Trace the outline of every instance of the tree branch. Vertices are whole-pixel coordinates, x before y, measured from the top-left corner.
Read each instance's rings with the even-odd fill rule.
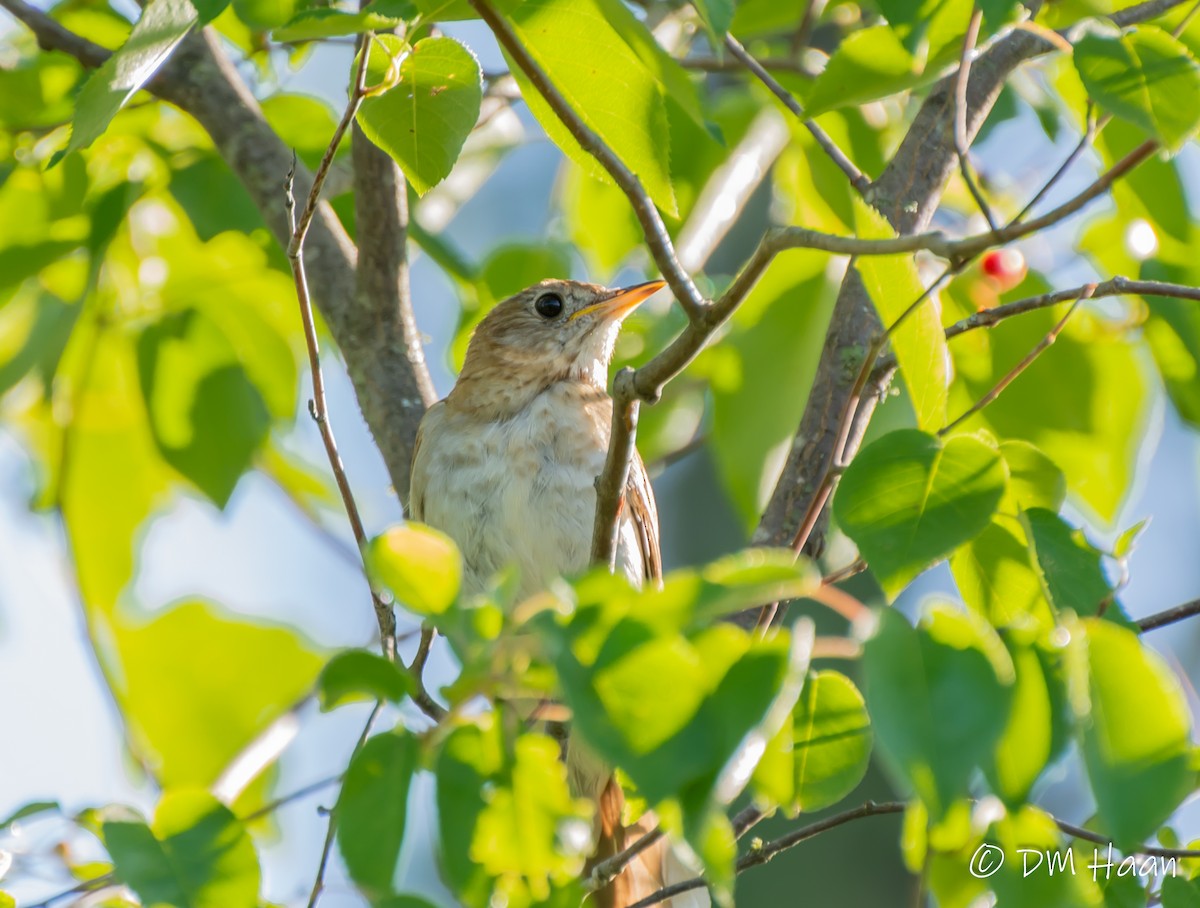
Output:
[[[1198,598],[1168,610],[1148,616],[1138,621],[1137,625],[1143,633],[1173,624],[1193,616],[1200,615],[1200,598]]]
[[[313,395],[310,401],[310,412],[317,425],[354,537],[365,562],[366,534],[337,446],[328,412],[320,355],[303,251],[308,231],[320,202],[321,192],[335,154],[365,95],[368,56],[366,39],[359,39],[359,56],[349,100],[315,174],[303,210],[297,220],[293,190],[295,161],[287,176],[285,190],[286,208],[292,232],[287,251],[299,303],[309,362]],[[395,616],[393,610],[372,586],[371,597],[380,632],[382,652],[388,659],[395,660]]]
[[[974,176],[969,159],[969,141],[967,135],[967,88],[971,63],[982,22],[982,9],[975,3],[965,34],[955,86],[955,111],[954,126],[955,148],[960,170],[963,180],[992,231],[996,230],[998,225],[988,203],[980,191]]]
[[[870,181],[814,120],[806,114],[796,98],[781,85],[742,45],[733,35],[726,33],[724,42],[727,49],[740,62],[782,102],[786,108],[796,116],[810,133],[822,149],[844,173],[855,190],[862,196],[870,188]]]
[[[708,305],[688,274],[679,263],[666,227],[654,204],[636,176],[574,110],[522,44],[509,24],[495,9],[488,0],[470,0],[470,4],[492,31],[500,45],[517,64],[580,146],[597,160],[628,198],[642,227],[647,245],[660,271],[678,301],[692,320],[699,318]]]

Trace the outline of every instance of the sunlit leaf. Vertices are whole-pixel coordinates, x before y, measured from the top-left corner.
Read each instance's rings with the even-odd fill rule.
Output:
[[[303,9],[284,24],[274,28],[271,38],[282,43],[306,41],[324,38],[356,34],[362,32],[393,29],[404,21],[398,17],[382,15],[369,9],[354,13],[349,13],[329,8]]]
[[[975,537],[989,524],[1005,491],[1007,474],[997,450],[974,437],[957,435],[944,440],[915,430],[900,430],[883,436],[859,452],[846,471],[834,498],[834,512],[841,527],[853,540],[889,595],[894,596],[923,570]]]
[[[806,97],[806,112],[812,116],[844,106],[861,104],[904,91],[922,81],[922,75],[916,60],[902,44],[891,27],[880,25],[852,32],[836,49]]]
[[[862,695],[849,679],[836,671],[810,672],[790,719],[775,738],[769,742],[752,781],[753,788],[770,803],[783,805],[792,813],[814,811],[837,803],[857,786],[866,772],[872,745],[870,721]]]
[[[867,256],[857,260],[856,267],[885,327],[891,328],[902,316],[906,320],[892,335],[891,342],[917,417],[917,427],[933,431],[945,425],[948,375],[946,341],[941,325],[936,296],[923,300],[915,310],[905,316],[906,311],[923,295],[924,288],[911,255],[895,256]],[[873,208],[855,198],[854,209],[858,235],[865,238],[888,238],[896,235],[884,218]]]
[[[424,615],[437,615],[446,611],[454,602],[458,594],[462,578],[462,560],[457,548],[449,537],[437,530],[414,522],[393,527],[371,541],[367,551],[368,563],[374,577],[391,591],[398,601],[414,612]]]
[[[665,100],[653,73],[613,27],[596,0],[528,0],[515,8],[510,19],[523,45],[546,72],[577,115],[595,131],[639,179],[655,204],[670,215],[678,210],[671,182],[668,154],[669,138]],[[526,102],[551,139],[577,163],[598,178],[609,178],[592,156],[584,151],[517,66],[511,66]]]
[[[398,63],[398,82],[383,93],[364,99],[356,119],[369,139],[394,158],[413,187],[421,195],[445,178],[450,172],[479,115],[482,93],[481,74],[478,62],[468,48],[448,37],[424,38],[408,50],[399,37],[381,34],[371,45],[367,84],[378,87],[386,82],[389,69]]]
[[[1087,33],[1073,44],[1075,66],[1091,98],[1102,108],[1139,126],[1160,140],[1170,151],[1177,151],[1200,126],[1200,67],[1184,45],[1163,30],[1144,24],[1133,31],[1117,34]]]
[[[1133,632],[1101,619],[1084,619],[1072,634],[1071,692],[1077,718],[1082,730],[1082,751],[1103,829],[1118,843],[1128,846],[1142,842],[1158,828],[1190,792],[1195,778],[1189,767],[1191,722],[1185,696],[1177,678],[1159,655],[1145,647]]]
[[[154,74],[197,21],[196,8],[187,0],[150,0],[125,44],[91,74],[77,98],[70,139],[65,149],[57,157],[87,147],[103,133],[114,116]]]
[[[252,908],[258,904],[260,873],[254,846],[247,832],[230,810],[205,791],[189,789],[168,790],[160,802],[150,826],[127,812],[108,811],[102,826],[105,846],[112,857],[117,878],[135,891],[145,905],[170,905],[179,908]]]
[[[1031,554],[1042,578],[1047,598],[1059,610],[1069,609],[1081,615],[1095,615],[1112,598],[1113,592],[1105,578],[1101,562],[1101,553],[1087,542],[1080,532],[1072,529],[1060,516],[1044,509],[1036,508],[1025,512],[1022,518],[1027,533]]]

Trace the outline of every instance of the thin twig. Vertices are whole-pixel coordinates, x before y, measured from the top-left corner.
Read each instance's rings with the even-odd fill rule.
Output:
[[[71,896],[95,892],[113,885],[118,885],[114,873],[110,872],[97,877],[82,881],[39,902],[22,908],[50,908],[54,903]]]
[[[1094,119],[1092,103],[1089,99],[1085,115],[1085,131],[1079,141],[1054,173],[1014,218],[1010,223],[1017,224],[1042,200],[1067,172],[1085,149],[1091,145],[1102,126],[1108,122],[1111,116],[1105,115],[1099,123]]]
[[[1146,617],[1137,622],[1139,629],[1144,632],[1171,625],[1180,621],[1200,614],[1200,597],[1178,606]]]
[[[860,557],[847,566],[831,572],[825,575],[822,579],[822,585],[830,585],[842,582],[866,570],[867,565],[864,559]]]
[[[312,783],[274,800],[240,818],[241,823],[249,823],[272,813],[286,805],[310,796],[340,782],[344,774],[339,774]]]
[[[642,836],[634,843],[615,855],[599,863],[593,868],[587,883],[587,889],[594,891],[603,888],[622,872],[629,863],[639,854],[655,844],[664,836],[662,828],[656,827]]]
[[[324,840],[317,870],[307,904],[307,908],[314,908],[324,888],[324,878],[336,833],[337,825],[337,809],[335,805],[328,813],[326,836]],[[352,751],[349,762],[351,763],[366,744],[373,726],[384,705],[382,701],[377,701],[374,706]]]
[[[739,60],[701,56],[678,59],[679,65],[684,69],[710,73],[737,73],[745,71],[746,67]],[[815,79],[816,73],[797,60],[777,57],[760,59],[759,64],[765,70],[772,72],[782,72]]]
[[[1035,347],[974,404],[958,417],[936,432],[938,436],[944,436],[997,399],[1010,384],[1020,375],[1047,349],[1053,344],[1082,300],[1090,298],[1095,289],[1095,284],[1086,285],[1083,292],[1077,296],[1065,314],[1056,324],[1038,343]]]
[[[291,266],[301,314],[309,361],[313,394],[310,404],[310,412],[318,427],[355,540],[361,552],[365,551],[367,536],[337,446],[328,412],[319,348],[303,253],[304,241],[320,201],[321,192],[337,149],[356,113],[366,92],[366,74],[369,55],[365,37],[358,41],[359,57],[349,101],[317,169],[302,212],[297,220],[293,190],[295,167],[295,156],[285,184],[285,199],[292,233],[287,252]],[[381,646],[386,657],[395,660],[395,617],[392,609],[373,588],[371,596],[381,637]]]
[[[860,806],[826,818],[806,826],[780,838],[756,848],[739,858],[735,866],[738,874],[753,867],[766,863],[779,852],[794,847],[802,842],[847,823],[866,817],[889,814],[902,813],[907,806],[902,802],[888,802],[882,803],[866,802]],[[631,908],[648,908],[681,893],[704,887],[706,883],[702,876],[663,888],[628,907]],[[756,811],[752,811],[756,819],[762,816]]]
[[[1092,285],[1086,284],[1078,287],[1050,292],[979,311],[974,314],[955,323],[946,329],[945,335],[948,340],[973,330],[992,327],[1011,317],[1049,307],[1076,299]],[[1095,286],[1089,297],[1094,299],[1126,295],[1157,296],[1192,300],[1200,302],[1200,287],[1156,281],[1131,280],[1122,276],[1116,276]]]
[[[429,717],[438,722],[447,714],[447,710],[434,700],[426,689],[423,674],[437,631],[431,626],[422,626],[420,633],[420,638],[416,652],[408,670],[414,682],[415,689],[411,696],[415,704]]]
[[[725,34],[725,45],[732,55],[752,72],[805,126],[822,149],[843,172],[859,195],[865,195],[871,184],[870,180],[848,157],[813,119],[807,115],[795,97],[782,86],[743,46],[732,34]]]
[[[647,245],[662,275],[678,301],[693,322],[702,315],[708,304],[678,260],[668,231],[654,204],[638,178],[592,129],[584,122],[517,37],[510,24],[498,13],[489,0],[470,0],[471,5],[492,31],[500,45],[523,72],[558,118],[584,150],[596,159],[628,198],[642,227]]]
[[[982,8],[976,3],[973,8],[964,39],[955,86],[954,134],[955,148],[963,180],[992,231],[997,230],[998,224],[987,202],[977,184],[969,159],[969,143],[967,125],[968,102],[967,93],[971,63],[982,22]]]
[[[607,565],[610,570],[614,570],[620,523],[620,516],[635,449],[636,433],[640,403],[629,391],[632,381],[632,370],[624,369],[618,374],[614,383],[614,396],[612,427],[604,468],[596,481],[596,507],[593,530],[591,560],[593,564]]]

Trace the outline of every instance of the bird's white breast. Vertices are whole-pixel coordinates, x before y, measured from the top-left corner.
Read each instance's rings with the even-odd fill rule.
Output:
[[[523,597],[539,591],[554,577],[583,571],[589,564],[596,496],[594,484],[606,457],[610,401],[595,396],[582,407],[577,386],[564,383],[551,387],[511,419],[488,423],[439,407],[429,412],[414,470],[413,497],[415,516],[453,537],[464,555],[466,590],[477,591],[499,570],[511,564],[519,569]],[[622,525],[617,564],[637,583],[642,580],[641,554],[631,525]]]

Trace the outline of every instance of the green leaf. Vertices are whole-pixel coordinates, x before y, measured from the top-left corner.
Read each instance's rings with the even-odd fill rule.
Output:
[[[992,824],[984,840],[1001,849],[1007,860],[988,881],[1000,905],[1040,906],[1044,908],[1094,908],[1102,904],[1096,877],[1088,866],[1095,858],[1095,849],[1105,847],[1086,844],[1073,854],[1065,844],[1052,816],[1032,806],[1024,806],[1007,814]],[[1019,849],[1030,849],[1031,853],[1021,853]],[[1053,860],[1056,872],[1049,870]]]
[[[43,813],[61,811],[61,806],[58,801],[40,800],[29,802],[16,809],[0,821],[0,829],[7,827],[25,818]]]
[[[479,16],[467,0],[414,0],[414,4],[421,14],[423,20],[428,22],[439,21],[452,21],[473,19]]]
[[[283,43],[300,42],[394,28],[404,23],[402,18],[394,16],[383,15],[369,8],[355,13],[348,13],[329,8],[303,9],[284,24],[272,32],[273,40]]]
[[[511,12],[511,23],[523,46],[548,75],[572,109],[638,177],[655,204],[667,214],[677,215],[678,209],[670,175],[667,106],[656,75],[612,25],[598,0],[526,0]],[[551,139],[574,161],[599,179],[610,179],[595,159],[583,150],[516,64],[509,64],[528,106]]]
[[[1151,403],[1143,348],[1123,331],[1116,331],[1106,322],[1080,309],[1058,337],[1053,347],[1024,370],[998,397],[962,427],[986,427],[1000,439],[1028,441],[1047,455],[1063,472],[1074,504],[1084,506],[1101,521],[1113,521],[1128,492],[1143,443]],[[1065,312],[1061,306],[1008,319],[988,331],[971,332],[955,339],[951,348],[954,360],[954,412],[962,412],[992,388],[1043,339]],[[1013,298],[1035,295],[1051,288],[1033,276],[1011,292]]]
[[[938,820],[955,800],[968,795],[971,773],[988,759],[1006,727],[1013,691],[1014,672],[1011,659],[993,630],[979,618],[939,605],[929,608],[916,629],[902,615],[888,608],[881,611],[879,627],[864,649],[865,692],[875,734],[890,767],[923,800],[931,817]]]
[[[308,693],[324,660],[292,631],[279,627],[265,627],[224,616],[207,604],[187,602],[175,606],[148,621],[121,616],[104,634],[115,634],[115,654],[120,671],[116,692],[136,752],[154,768],[165,786],[211,785],[239,752]]]
[[[219,327],[197,309],[167,315],[144,329],[137,343],[140,381],[153,434],[163,459],[181,472],[218,506],[224,508],[242,474],[250,467],[255,454],[268,436],[271,418],[263,398],[241,364],[236,349]]]
[[[282,26],[294,17],[296,10],[296,0],[231,0],[233,8],[238,18],[253,30],[266,31]]]
[[[806,98],[806,113],[811,116],[842,107],[858,105],[898,93],[921,83],[922,75],[916,60],[902,44],[893,29],[883,24],[852,32],[838,46],[829,59],[825,68],[812,84]]]
[[[1009,483],[1002,509],[1011,515],[1027,508],[1039,507],[1055,511],[1059,510],[1065,501],[1067,485],[1064,473],[1052,460],[1032,444],[1018,440],[1004,440],[998,448],[1008,467]]]
[[[1193,788],[1194,774],[1189,766],[1191,746],[1191,723],[1186,699],[1179,681],[1158,654],[1145,647],[1132,631],[1100,619],[1084,619],[1072,633],[1070,680],[1073,705],[1082,734],[1082,750],[1103,830],[1122,846],[1138,845],[1154,833]]]
[[[936,304],[932,299],[926,299],[893,334],[890,341],[916,414],[918,427],[932,431],[941,428],[946,422],[947,385],[949,380],[947,347]],[[867,256],[858,260],[855,266],[885,326],[890,328],[922,294],[924,289],[911,254],[898,256]],[[858,236],[865,238],[889,238],[896,235],[882,215],[856,197],[853,202]]]
[[[734,0],[693,0],[693,5],[707,33],[713,47],[723,47],[724,37],[733,20],[735,4]]]
[[[13,896],[0,890],[0,908],[16,908],[16,902]]]
[[[1096,615],[1103,605],[1111,601],[1113,593],[1104,575],[1100,552],[1088,543],[1081,531],[1075,530],[1056,514],[1041,508],[1035,508],[1024,512],[1021,519],[1025,526],[1031,554],[1040,573],[1047,598],[1059,610],[1071,610],[1082,616]]]
[[[500,717],[492,712],[453,729],[444,742],[436,761],[438,824],[442,868],[449,886],[463,903],[473,908],[490,905],[494,891],[506,892],[523,904],[532,899],[544,899],[548,889],[579,902],[578,878],[591,839],[587,805],[570,797],[565,767],[551,738],[526,733],[507,746]]]
[[[412,678],[394,662],[378,654],[362,650],[346,650],[335,655],[323,669],[317,681],[317,691],[322,711],[328,711],[346,703],[365,699],[384,700],[397,703],[413,692]]]
[[[254,846],[247,832],[231,811],[204,790],[180,789],[166,791],[156,810],[154,820],[149,826],[127,812],[107,811],[102,824],[104,843],[113,860],[116,878],[134,890],[145,905],[170,905],[179,908],[252,908],[258,904],[260,873]]]
[[[287,146],[294,149],[304,162],[315,169],[326,150],[337,126],[337,121],[331,107],[321,100],[303,95],[279,93],[263,100],[261,104],[263,114],[274,131]],[[312,12],[332,12],[329,10],[313,10]]]
[[[336,808],[338,813],[337,838],[340,852],[351,879],[369,895],[390,893],[405,830],[409,787],[419,762],[419,740],[401,729],[372,737],[353,758],[347,770]]]
[[[367,561],[373,577],[390,590],[398,601],[417,614],[436,615],[444,613],[456,600],[462,580],[462,560],[457,548],[449,537],[437,530],[414,522],[409,522],[401,526],[394,526],[372,540],[367,549]]]
[[[1106,111],[1128,120],[1158,138],[1170,152],[1178,151],[1200,126],[1200,67],[1183,44],[1158,27],[1143,25],[1135,30],[1121,34],[1087,33],[1074,44],[1075,67],[1092,100]]]
[[[199,25],[206,25],[216,19],[225,9],[229,4],[230,0],[190,0],[199,15]]]
[[[850,793],[862,779],[868,766],[872,742],[870,722],[863,697],[850,679],[834,671],[810,672],[790,719],[768,745],[752,779],[752,785],[758,795],[772,804],[784,805],[791,814],[818,810],[836,803]]]
[[[997,450],[974,437],[958,435],[943,440],[916,430],[902,430],[886,434],[859,452],[845,472],[834,499],[834,513],[841,528],[855,543],[889,596],[894,597],[918,574],[979,534],[991,522],[1006,488],[1006,471]]]
[[[827,255],[804,251],[777,256],[734,316],[732,332],[710,359],[717,365],[708,376],[712,394],[712,449],[722,481],[747,526],[755,526],[787,457],[812,384],[836,295],[827,275]],[[782,387],[790,390],[785,396],[777,393]],[[769,398],[772,406],[760,405]]]
[[[383,84],[393,59],[399,59],[399,82],[381,94],[364,99],[356,117],[366,136],[395,159],[418,194],[424,194],[449,174],[478,118],[482,97],[481,68],[472,53],[460,43],[448,37],[430,37],[417,42],[407,54],[403,40],[390,35],[379,35],[371,44],[367,83],[372,86]]]
[[[1048,675],[1042,657],[1033,645],[1014,641],[1008,649],[1013,660],[1016,680],[1007,724],[991,755],[982,767],[993,791],[1009,806],[1016,807],[1024,803],[1042,772],[1066,742],[1066,721],[1069,717],[1065,695],[1051,688],[1060,681]]]
[[[624,193],[610,181],[594,178],[586,167],[567,160],[561,183],[560,203],[569,239],[583,256],[594,280],[603,281],[610,279],[642,240],[641,227]]]
[[[1042,626],[1048,628],[1054,625],[1054,614],[1044,595],[1040,573],[1035,569],[1028,546],[1010,530],[1010,521],[992,523],[971,541],[957,550],[950,560],[950,567],[964,603],[997,628],[1022,624],[1031,618]]]
[[[1168,876],[1162,880],[1160,893],[1162,908],[1200,908],[1200,882],[1195,879],[1187,879],[1177,876]]]
[[[70,138],[66,147],[54,156],[51,163],[56,163],[64,155],[87,147],[104,132],[113,118],[166,61],[174,49],[197,21],[196,8],[187,0],[150,0],[124,45],[91,74],[77,97]]]
[[[1182,419],[1194,427],[1200,427],[1200,307],[1193,301],[1164,297],[1144,297],[1149,315],[1142,329],[1168,395]],[[1191,272],[1151,262],[1146,264],[1143,276],[1154,279],[1191,281]]]

